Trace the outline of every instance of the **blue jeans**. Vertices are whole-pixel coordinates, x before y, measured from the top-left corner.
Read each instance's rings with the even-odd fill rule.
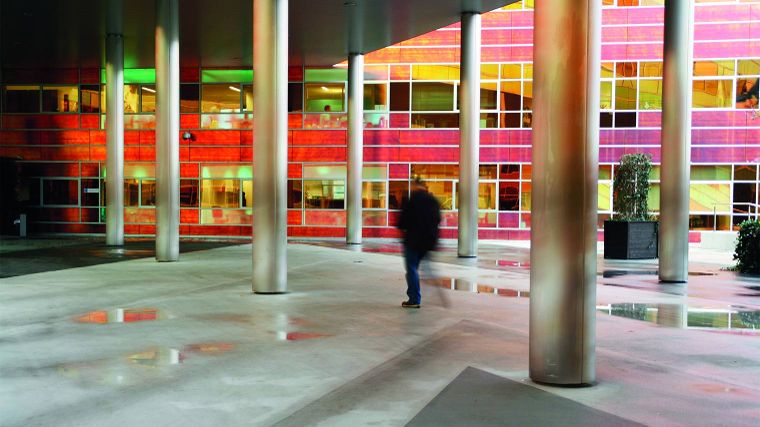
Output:
[[[421,300],[421,294],[418,269],[427,252],[428,251],[419,251],[408,247],[404,247],[404,255],[406,275],[408,301],[412,304],[420,304]]]

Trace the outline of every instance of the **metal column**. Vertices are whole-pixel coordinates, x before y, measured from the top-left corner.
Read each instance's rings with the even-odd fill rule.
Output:
[[[530,376],[534,381],[559,385],[588,384],[595,380],[595,315],[598,149],[599,125],[599,87],[601,32],[601,3],[597,0],[557,0],[549,2],[537,2],[534,15],[534,92],[533,109],[531,265],[530,336],[529,340]]]
[[[254,192],[253,269],[253,291],[257,293],[282,293],[287,291],[287,261],[286,257],[287,233],[287,120],[288,0],[254,0],[254,94],[255,99],[254,124],[254,143],[253,188]]]
[[[156,72],[156,221],[156,260],[161,261],[177,261],[179,257],[179,88],[179,45],[178,0],[156,0],[156,32],[155,36]]]
[[[659,280],[665,282],[688,282],[688,235],[689,213],[690,156],[692,88],[692,66],[694,9],[693,0],[681,0],[679,1],[667,1],[665,5],[665,18],[663,88],[661,162],[659,246]]]
[[[458,194],[458,257],[476,257],[478,249],[478,210],[480,109],[480,72],[481,14],[468,12],[462,14],[461,29],[461,61],[460,118],[460,156]]]
[[[124,240],[124,121],[123,86],[124,82],[123,33],[123,0],[109,0],[107,4],[106,69],[106,135],[107,139],[106,168],[106,245],[123,246]]]
[[[364,58],[362,54],[353,53],[348,56],[348,139],[346,199],[347,219],[346,240],[348,244],[362,244],[362,181],[363,159],[363,103],[364,93],[363,89],[364,77]]]

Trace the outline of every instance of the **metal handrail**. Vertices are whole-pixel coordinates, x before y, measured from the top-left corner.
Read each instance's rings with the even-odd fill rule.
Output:
[[[747,215],[750,219],[754,216],[755,221],[756,220],[760,219],[760,204],[758,204],[747,202],[737,202],[733,203],[719,203],[713,204],[713,230],[717,232],[717,206],[731,206],[732,208],[731,214],[736,214],[734,206],[747,206],[754,209],[754,213],[750,212],[749,208],[747,212],[738,212],[743,215]]]

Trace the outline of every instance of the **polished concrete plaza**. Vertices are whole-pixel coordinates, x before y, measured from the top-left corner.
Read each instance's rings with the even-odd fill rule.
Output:
[[[187,244],[177,263],[157,263],[145,243],[130,241],[124,249],[108,249],[97,241],[2,241],[0,302],[0,425],[110,426],[365,425],[758,425],[760,418],[760,280],[720,270],[731,263],[731,255],[692,247],[689,285],[658,285],[654,261],[614,262],[599,260],[597,295],[597,384],[586,388],[559,388],[532,383],[528,378],[529,259],[527,245],[519,242],[482,242],[478,260],[458,260],[455,246],[445,245],[428,269],[422,309],[401,309],[405,288],[402,261],[395,241],[371,241],[356,249],[335,241],[304,241],[288,244],[289,293],[282,295],[251,294],[251,245],[226,243],[204,247]],[[86,253],[102,260],[82,265],[51,262],[57,252],[61,260]],[[45,264],[27,272],[18,264]]]

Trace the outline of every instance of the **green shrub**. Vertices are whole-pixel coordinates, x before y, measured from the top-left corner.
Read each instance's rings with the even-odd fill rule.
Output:
[[[613,187],[614,209],[616,213],[614,219],[625,221],[645,221],[650,220],[648,206],[649,176],[651,168],[651,159],[648,154],[627,154],[621,157],[620,164],[615,170]]]
[[[740,273],[760,274],[760,221],[756,220],[748,220],[741,223],[734,256],[734,260],[737,260],[737,267]]]

